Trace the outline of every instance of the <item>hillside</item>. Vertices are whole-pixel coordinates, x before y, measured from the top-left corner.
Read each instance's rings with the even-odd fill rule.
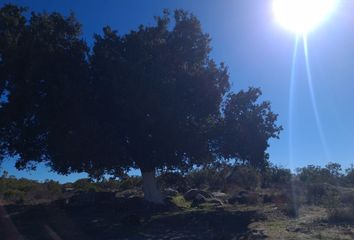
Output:
[[[229,174],[222,183],[220,175],[215,177],[218,182],[212,181],[212,176],[226,172],[212,168],[197,171],[184,175],[166,173],[159,176],[159,185],[166,197],[166,205],[151,204],[144,201],[140,177],[129,177],[123,180],[107,180],[99,182],[93,182],[87,179],[82,179],[75,182],[62,185],[51,181],[40,183],[23,179],[1,178],[2,199],[1,203],[0,234],[7,239],[47,239],[280,239],[352,239],[354,235],[354,213],[352,205],[354,198],[354,188],[343,183],[344,175],[340,186],[329,183],[305,182],[304,173],[312,167],[310,166],[293,176],[291,181],[284,179],[275,181],[275,175],[273,170],[273,180],[264,186],[264,179],[249,168],[244,167],[234,170],[237,174]],[[250,179],[258,177],[262,180],[254,184]],[[11,191],[5,189],[11,185]],[[314,173],[306,176],[315,177]],[[325,168],[317,168],[323,172]],[[168,188],[166,184],[173,185]]]

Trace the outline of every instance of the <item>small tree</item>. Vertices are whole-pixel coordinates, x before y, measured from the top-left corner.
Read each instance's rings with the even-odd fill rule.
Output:
[[[329,171],[330,175],[337,180],[343,176],[342,169],[341,165],[339,163],[335,163],[331,162],[327,164],[326,164],[325,168]]]

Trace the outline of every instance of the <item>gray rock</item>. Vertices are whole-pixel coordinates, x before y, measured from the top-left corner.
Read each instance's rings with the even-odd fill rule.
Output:
[[[221,192],[213,192],[212,195],[216,198],[222,199],[226,199],[230,196],[228,194]]]
[[[193,201],[198,194],[202,195],[205,198],[213,198],[213,195],[205,191],[197,189],[192,189],[188,191],[184,194],[184,198],[189,201]]]
[[[214,204],[216,206],[222,206],[223,205],[223,201],[219,200],[221,199],[214,198],[212,199],[207,199],[207,202],[210,203]]]
[[[180,193],[176,190],[171,188],[167,188],[163,190],[163,194],[169,197],[170,196],[176,196]]]
[[[203,195],[199,194],[197,194],[193,200],[192,204],[192,208],[193,207],[197,206],[203,203],[206,203],[207,201],[207,200]]]

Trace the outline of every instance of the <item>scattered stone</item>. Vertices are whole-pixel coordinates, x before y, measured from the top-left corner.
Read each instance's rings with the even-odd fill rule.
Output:
[[[213,198],[213,195],[205,191],[197,189],[191,189],[184,194],[184,198],[189,201],[193,201],[198,194],[202,195],[205,198]]]
[[[203,195],[199,194],[197,194],[193,200],[192,205],[192,207],[195,207],[203,203],[206,203],[207,201],[207,200]]]
[[[167,188],[163,190],[163,194],[168,197],[171,196],[176,196],[180,193],[176,190],[171,188]]]
[[[219,200],[221,199],[214,198],[212,199],[207,199],[207,203],[211,203],[215,205],[216,206],[222,206],[223,205],[223,201]]]
[[[220,199],[224,201],[226,201],[230,196],[228,194],[221,192],[213,192],[212,194],[214,198]]]
[[[141,189],[139,188],[132,188],[134,189],[123,190],[125,191],[117,192],[115,195],[115,197],[120,198],[127,198],[129,199],[139,197],[139,198],[143,197],[143,193]]]

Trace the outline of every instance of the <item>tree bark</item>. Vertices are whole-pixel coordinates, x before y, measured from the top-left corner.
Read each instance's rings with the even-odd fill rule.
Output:
[[[155,175],[155,170],[151,171],[145,171],[141,170],[143,183],[142,189],[143,187],[144,198],[146,201],[151,202],[157,204],[164,204],[164,198],[162,194],[157,187]]]

